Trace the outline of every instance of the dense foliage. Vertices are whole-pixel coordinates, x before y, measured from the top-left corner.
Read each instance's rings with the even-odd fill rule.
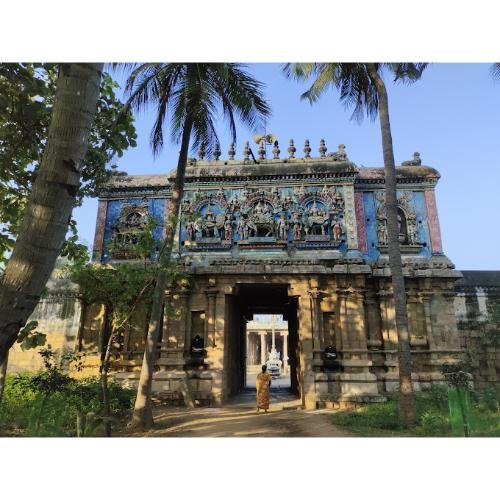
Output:
[[[408,431],[405,432],[398,413],[398,397],[396,393],[383,403],[370,404],[355,410],[336,413],[332,417],[333,423],[365,436],[397,436],[408,435]],[[428,389],[416,393],[417,425],[412,435],[423,436],[452,436],[449,411],[447,388],[435,385]],[[472,392],[471,431],[471,436],[500,436],[500,395],[492,387],[482,391]]]
[[[55,377],[51,382],[45,371],[34,374],[21,374],[7,377],[3,400],[0,406],[0,435],[45,436],[76,436],[77,416],[82,413],[86,418],[87,424],[82,435],[104,435],[103,422],[99,417],[101,409],[101,385],[99,379],[95,377],[78,380],[62,375],[64,382],[58,381],[59,385],[48,393],[43,389],[55,382]],[[109,383],[111,418],[116,419],[126,415],[132,406],[135,393],[114,383]]]
[[[44,152],[54,99],[59,65],[43,63],[31,63],[27,64],[0,64],[0,266],[4,264],[16,238],[26,205],[28,195],[40,164]],[[84,196],[96,196],[96,190],[100,183],[108,179],[110,174],[106,167],[115,156],[121,157],[126,148],[136,146],[136,134],[131,113],[124,110],[122,102],[116,97],[115,90],[118,86],[106,72],[101,81],[96,117],[89,139],[89,146],[82,172],[80,191],[77,194],[77,204],[81,204]],[[71,224],[73,235],[71,242],[76,243],[76,228],[74,220]]]

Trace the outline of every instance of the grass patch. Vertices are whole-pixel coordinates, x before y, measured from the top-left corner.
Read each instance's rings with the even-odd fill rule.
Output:
[[[83,415],[87,423],[85,435],[102,435],[103,431],[102,421],[99,417],[101,409],[101,388],[99,379],[95,377],[79,380],[71,380],[70,390],[62,391],[53,391],[48,394],[39,391],[33,388],[32,379],[38,374],[21,374],[7,376],[3,399],[0,403],[0,436],[69,436],[76,436],[77,414]],[[109,387],[112,419],[117,420],[128,414],[133,404],[135,393],[114,383],[110,383]]]
[[[384,437],[397,436],[447,437],[452,435],[449,415],[447,389],[440,386],[432,386],[431,388],[416,393],[417,426],[411,430],[404,429],[399,418],[398,399],[397,395],[391,396],[386,402],[366,405],[359,409],[339,412],[332,416],[333,423],[359,435]],[[500,437],[500,418],[498,393],[493,389],[472,393],[472,400],[473,404],[470,414],[471,437]]]

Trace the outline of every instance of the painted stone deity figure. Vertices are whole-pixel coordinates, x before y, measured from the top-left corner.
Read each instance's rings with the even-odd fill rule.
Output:
[[[316,201],[314,201],[311,207],[307,210],[306,229],[306,233],[313,235],[325,235],[329,217],[327,213],[322,209],[317,206]]]
[[[333,240],[336,242],[340,242],[341,241],[342,231],[342,227],[340,222],[338,219],[334,219],[331,224]]]
[[[233,229],[231,218],[230,216],[226,216],[226,218],[224,222],[224,239],[227,241],[232,241]]]
[[[281,240],[287,240],[288,236],[288,228],[289,226],[284,214],[281,214],[279,219],[276,224],[277,234],[278,239]]]
[[[250,235],[254,237],[270,236],[274,233],[275,222],[268,204],[261,199],[254,207],[252,212],[247,222]]]
[[[387,245],[388,236],[387,233],[387,228],[385,220],[383,220],[378,222],[377,229],[377,236],[379,244],[380,245]]]
[[[215,216],[209,207],[205,215],[202,219],[201,223],[202,237],[212,237],[217,238],[219,237],[219,233]]]

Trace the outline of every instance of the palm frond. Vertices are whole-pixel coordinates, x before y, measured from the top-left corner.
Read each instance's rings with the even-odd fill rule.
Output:
[[[490,68],[490,74],[493,80],[497,82],[500,82],[500,63],[494,63]]]

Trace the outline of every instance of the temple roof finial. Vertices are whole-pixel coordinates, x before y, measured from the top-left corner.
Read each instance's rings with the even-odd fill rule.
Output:
[[[310,144],[308,139],[305,139],[303,153],[304,151],[305,158],[310,158],[311,148],[310,149]]]
[[[320,154],[320,157],[324,158],[326,155],[327,149],[324,138],[320,140],[320,145],[318,150]]]

